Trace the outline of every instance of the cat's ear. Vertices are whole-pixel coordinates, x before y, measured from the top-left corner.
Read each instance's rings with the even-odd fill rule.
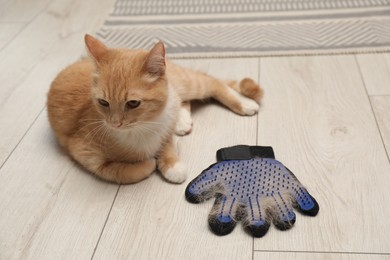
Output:
[[[95,38],[87,34],[86,34],[84,38],[85,39],[85,43],[88,50],[91,55],[95,60],[95,61],[99,62],[106,52],[107,52],[108,48],[101,42]]]
[[[147,74],[147,76],[151,79],[156,79],[164,75],[165,73],[166,66],[165,61],[165,49],[164,44],[160,41],[151,49],[147,57],[143,66],[142,71]]]

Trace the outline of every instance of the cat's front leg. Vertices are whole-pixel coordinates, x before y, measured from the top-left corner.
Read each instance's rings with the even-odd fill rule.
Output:
[[[107,161],[100,149],[96,148],[92,145],[84,143],[82,139],[75,138],[69,140],[68,144],[69,144],[68,148],[71,155],[74,159],[93,174],[102,179],[120,184],[130,184],[139,182],[149,177],[156,169],[156,161],[154,158],[145,160],[140,162]]]
[[[157,162],[157,167],[160,171],[165,179],[173,183],[181,183],[185,181],[187,176],[186,170],[184,164],[180,160],[173,143],[172,137],[171,136],[167,142],[164,145],[162,149],[158,155]]]
[[[149,177],[156,169],[156,160],[152,158],[144,161],[132,163],[122,162],[108,162],[104,163],[99,167],[95,173],[98,176],[109,181],[115,182],[119,184],[130,184],[139,182]]]
[[[180,136],[183,136],[189,134],[192,130],[192,129],[191,106],[190,101],[185,101],[187,102],[182,102],[181,108],[180,108],[178,120],[176,124],[175,133]]]

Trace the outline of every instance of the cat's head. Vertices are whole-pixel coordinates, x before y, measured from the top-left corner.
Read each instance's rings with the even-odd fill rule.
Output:
[[[149,122],[158,117],[162,112],[167,102],[168,96],[168,89],[165,71],[166,67],[165,62],[165,49],[162,42],[157,43],[149,52],[142,50],[114,49],[107,48],[104,44],[91,36],[85,35],[85,42],[91,57],[96,65],[96,70],[93,76],[93,82],[91,90],[91,96],[97,110],[104,118],[107,125],[115,129],[129,129],[144,122]]]

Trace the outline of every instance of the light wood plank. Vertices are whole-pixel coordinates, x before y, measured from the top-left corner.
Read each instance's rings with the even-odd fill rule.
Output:
[[[207,218],[213,202],[211,201],[196,205],[188,203],[185,199],[184,192],[186,185],[204,169],[216,161],[215,156],[216,150],[222,147],[240,144],[254,144],[256,140],[256,117],[241,117],[216,104],[199,105],[194,108],[194,130],[189,136],[178,138],[178,146],[182,160],[186,163],[190,176],[184,185],[173,185],[166,182],[156,175],[140,184],[121,187],[95,255],[94,259],[240,259],[250,259],[252,255],[252,237],[245,233],[239,224],[230,236],[220,237],[213,234],[208,228]],[[187,62],[181,61],[180,63],[203,69],[212,74],[227,77],[239,78],[247,74],[257,79],[258,59],[243,59],[241,60],[199,60]]]
[[[279,259],[284,260],[284,259],[295,260],[293,259],[302,260],[386,260],[390,258],[390,255],[361,254],[341,253],[317,253],[295,252],[263,252],[255,251],[253,260],[275,260]]]
[[[114,0],[107,1],[97,4],[92,0],[81,1],[63,0],[56,0],[36,19],[5,48],[0,53],[0,72],[0,81],[3,85],[0,89],[0,125],[5,127],[0,127],[0,136],[3,137],[0,144],[0,164],[1,166],[44,106],[46,101],[46,93],[52,80],[61,69],[76,60],[84,51],[83,37],[86,32],[92,32],[99,27]]]
[[[390,198],[387,194],[390,181],[390,168],[382,142],[354,56],[325,56],[319,57],[270,58],[261,59],[261,80],[265,88],[265,96],[263,111],[259,117],[259,144],[273,145],[277,158],[290,168],[318,201],[320,205],[320,213],[316,218],[305,217],[298,213],[295,228],[286,232],[277,231],[274,227],[264,238],[255,239],[255,250],[312,251],[390,253],[390,207]]]
[[[387,151],[388,157],[390,154],[390,96],[372,96],[371,99],[372,106],[374,110],[376,119],[377,119],[378,125],[380,129],[383,141]]]
[[[0,23],[0,51],[27,25],[25,23]]]
[[[5,0],[1,2],[0,17],[0,22],[31,22],[38,14],[44,10],[51,1],[52,0],[33,0],[35,1],[27,0]]]
[[[365,83],[367,88],[367,92],[371,95],[390,95],[390,54],[386,53],[381,53],[379,54],[364,54],[356,55],[361,71]]]
[[[57,146],[46,118],[45,110],[0,171],[0,210],[1,214],[0,223],[0,259],[90,259],[103,227],[119,186],[99,181],[74,164]]]

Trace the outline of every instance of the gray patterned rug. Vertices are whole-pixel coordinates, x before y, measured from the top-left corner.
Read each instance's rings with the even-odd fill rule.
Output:
[[[162,40],[167,48],[167,54],[171,57],[229,57],[289,55],[330,54],[390,51],[390,0],[117,0],[114,8],[101,29],[97,32],[97,36],[110,46],[134,48],[151,48],[156,41]]]

